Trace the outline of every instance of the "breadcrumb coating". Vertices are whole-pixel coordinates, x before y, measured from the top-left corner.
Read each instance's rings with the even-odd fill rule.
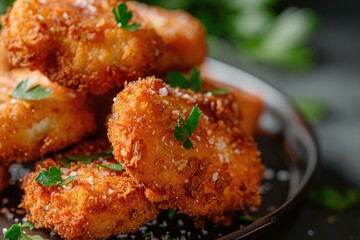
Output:
[[[133,12],[131,23],[138,23],[142,26],[136,31],[127,31],[119,27],[112,12],[113,7],[122,1],[108,0],[97,1],[91,0],[45,0],[17,0],[2,22],[3,27],[2,40],[9,56],[10,62],[13,66],[30,68],[39,70],[51,79],[66,87],[99,95],[103,94],[115,86],[122,87],[125,81],[135,80],[150,73],[160,74],[169,69],[187,69],[202,62],[206,53],[206,43],[204,27],[194,18],[190,15],[181,11],[171,11],[144,5],[134,2],[127,2],[129,10]]]
[[[52,159],[48,159],[42,163],[38,163],[36,171],[30,173],[23,178],[23,187],[24,193],[21,207],[27,211],[27,219],[32,222],[38,228],[46,228],[52,230],[65,239],[104,239],[116,234],[134,232],[142,225],[155,218],[158,213],[158,208],[147,200],[144,194],[144,189],[133,181],[125,171],[119,172],[103,168],[97,169],[97,164],[110,165],[114,164],[114,158],[106,160],[100,159],[89,164],[73,163],[69,169],[64,167],[61,168],[63,180],[70,176],[76,176],[72,182],[63,187],[47,187],[43,186],[34,180],[42,169],[47,169],[51,166],[58,166],[60,163]],[[68,154],[95,154],[107,144],[95,143],[95,145],[85,143]]]
[[[125,88],[116,98],[108,125],[108,137],[114,148],[114,157],[123,164],[132,177],[146,188],[146,196],[149,200],[158,204],[161,209],[174,208],[193,217],[208,218],[217,223],[228,224],[226,214],[238,210],[243,210],[251,206],[258,206],[260,202],[259,188],[263,169],[256,143],[252,137],[244,133],[239,127],[241,115],[231,99],[231,93],[221,96],[214,96],[210,94],[195,94],[191,91],[171,88],[164,84],[162,80],[153,77],[127,84]],[[181,116],[186,120],[196,103],[202,112],[198,126],[190,138],[195,149],[186,150],[181,142],[174,138],[174,128]]]
[[[7,166],[11,161],[25,162],[37,159],[48,153],[57,151],[65,147],[77,142],[85,136],[95,130],[95,121],[91,105],[87,96],[65,88],[55,83],[51,82],[42,74],[38,71],[33,71],[23,68],[13,69],[0,75],[0,164]],[[32,79],[32,87],[38,84],[42,87],[53,91],[47,98],[40,100],[23,100],[12,98],[10,95],[19,83],[27,79]]]

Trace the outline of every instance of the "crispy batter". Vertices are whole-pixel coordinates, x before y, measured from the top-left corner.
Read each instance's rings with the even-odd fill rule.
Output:
[[[137,82],[128,84],[123,92],[119,93],[114,103],[112,116],[109,122],[108,136],[114,148],[114,157],[125,166],[130,175],[146,188],[146,196],[150,201],[158,203],[161,208],[176,208],[181,212],[197,217],[207,217],[218,223],[225,221],[225,213],[243,209],[249,206],[256,206],[260,204],[259,190],[263,167],[260,161],[257,145],[252,137],[245,134],[239,127],[241,117],[235,104],[229,99],[231,94],[223,96],[213,96],[209,94],[195,94],[190,91],[173,89],[165,85],[160,79],[149,78]],[[183,147],[181,142],[174,138],[174,129],[180,115],[186,120],[195,104],[198,104],[202,112],[199,125],[195,130],[191,138],[195,149],[187,150]]]
[[[70,175],[76,175],[75,179],[64,187],[45,187],[34,181],[41,169],[45,169],[58,164],[55,160],[48,159],[44,162],[38,164],[36,171],[28,174],[23,180],[23,188],[25,192],[21,206],[27,211],[27,219],[33,222],[37,228],[47,228],[53,230],[65,239],[103,239],[115,234],[134,232],[141,226],[157,216],[158,211],[157,207],[146,199],[144,193],[144,189],[130,178],[125,171],[120,172],[104,169],[97,170],[97,164],[110,165],[115,163],[113,158],[107,161],[100,159],[90,164],[72,163],[71,169],[61,168],[64,179]],[[96,145],[86,144],[71,152],[73,154],[77,153],[90,154],[98,153],[98,149],[104,150],[104,148],[107,144],[96,143]]]
[[[33,71],[24,68],[20,69],[14,69],[0,75],[0,164],[6,165],[13,161],[24,162],[36,159],[50,152],[57,151],[69,145],[77,142],[84,136],[95,130],[95,122],[92,109],[89,103],[87,96],[65,88],[55,83],[51,82],[43,75],[37,71]],[[12,98],[9,96],[18,84],[25,79],[33,79],[33,86],[39,84],[44,88],[52,90],[54,92],[45,99],[39,100],[21,100]]]
[[[215,81],[208,78],[206,78],[203,83],[202,87],[202,91],[205,92],[216,89],[231,89],[232,94],[227,98],[233,98],[229,101],[235,102],[233,103],[236,104],[240,111],[241,118],[240,123],[240,127],[245,133],[250,135],[254,135],[257,130],[258,121],[262,112],[263,108],[263,103],[259,97],[245,92],[240,89],[237,89],[231,86],[221,83]]]
[[[7,168],[1,165],[0,166],[0,192],[7,187],[8,183],[9,175]]]
[[[185,11],[179,10],[168,10],[158,7],[150,6],[140,3],[131,1],[127,3],[131,9],[136,12],[151,25],[164,42],[166,47],[163,55],[159,59],[156,66],[155,73],[160,74],[171,69],[183,70],[185,71],[202,63],[207,53],[206,43],[206,32],[204,26],[195,18]]]
[[[163,51],[163,45],[162,41],[152,28],[135,11],[132,21],[142,24],[140,29],[134,32],[126,31],[118,27],[111,9],[119,1],[109,0],[98,1],[90,0],[79,1],[75,0],[49,0],[45,1],[37,0],[17,0],[8,14],[3,20],[3,29],[2,34],[5,47],[9,53],[11,65],[41,70],[50,80],[56,81],[65,86],[79,90],[87,90],[94,94],[102,94],[116,85],[122,86],[125,80],[131,80],[136,79],[155,67],[155,62]]]

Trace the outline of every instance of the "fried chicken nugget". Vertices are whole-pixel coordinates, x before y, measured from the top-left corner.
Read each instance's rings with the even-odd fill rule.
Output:
[[[112,115],[108,124],[108,137],[114,148],[114,157],[123,164],[131,176],[146,188],[146,196],[150,201],[158,203],[160,208],[176,208],[182,213],[201,218],[208,218],[217,223],[227,223],[226,213],[244,209],[250,206],[256,206],[260,204],[259,188],[262,177],[263,166],[260,161],[257,145],[252,137],[245,134],[239,127],[240,116],[237,112],[236,102],[229,101],[229,96],[214,96],[210,94],[195,94],[190,91],[170,88],[159,79],[153,77],[133,83],[129,83],[117,97],[113,106]],[[202,111],[199,124],[190,138],[194,148],[189,150],[185,149],[182,142],[174,138],[174,129],[181,115],[186,120],[196,103]]]
[[[65,168],[61,168],[62,176],[64,179],[71,175],[76,176],[75,179],[64,187],[47,187],[43,186],[34,180],[42,169],[59,165],[53,160],[49,159],[44,162],[38,164],[36,171],[28,174],[23,180],[23,188],[25,192],[21,206],[27,211],[27,219],[33,222],[37,228],[47,228],[52,230],[65,239],[103,239],[115,234],[135,232],[142,225],[155,218],[158,213],[158,208],[147,200],[144,194],[144,189],[133,181],[125,171],[119,172],[103,168],[98,171],[97,164],[110,165],[114,164],[114,158],[106,160],[100,159],[90,164],[76,163],[72,163],[70,169]],[[104,150],[104,144],[98,143],[96,145],[86,144],[71,153],[87,155],[97,153],[99,149]]]
[[[36,159],[43,156],[47,153],[57,151],[67,146],[77,142],[86,135],[94,131],[96,126],[91,105],[87,96],[65,88],[55,83],[51,82],[43,75],[38,71],[30,71],[29,69],[21,68],[0,74],[0,164],[7,166],[12,161],[24,162]],[[10,95],[22,80],[32,79],[32,87],[38,84],[42,87],[53,91],[47,98],[40,100],[23,100],[12,98]]]
[[[202,63],[207,53],[206,40],[206,31],[203,25],[195,18],[185,11],[179,10],[167,10],[159,7],[151,6],[141,3],[133,1],[129,1],[127,4],[131,9],[139,14],[144,19],[149,22],[156,32],[161,38],[165,44],[165,50],[163,55],[159,59],[156,66],[155,73],[161,74],[170,69],[184,70],[185,71]]]
[[[138,31],[126,31],[118,27],[111,9],[120,1],[108,0],[97,1],[91,0],[80,1],[76,0],[17,0],[3,21],[3,29],[2,34],[4,45],[8,52],[11,64],[17,66],[40,70],[53,81],[57,82],[64,86],[81,91],[85,90],[97,95],[102,94],[116,85],[121,86],[125,80],[134,80],[155,68],[155,63],[163,51],[164,46],[161,39],[149,25],[134,11],[132,21],[142,25]]]

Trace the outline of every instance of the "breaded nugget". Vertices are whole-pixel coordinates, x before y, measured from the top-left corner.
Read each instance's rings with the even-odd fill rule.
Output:
[[[145,21],[149,22],[156,32],[161,38],[165,44],[165,50],[163,55],[159,59],[156,66],[155,73],[160,74],[168,70],[187,70],[202,63],[207,53],[206,40],[206,31],[203,25],[195,18],[185,11],[179,10],[168,10],[158,7],[151,6],[133,1],[129,1],[128,4],[129,8],[138,13]]]
[[[33,222],[37,228],[47,228],[52,230],[65,239],[103,239],[115,234],[135,232],[141,226],[156,217],[158,212],[158,208],[147,200],[144,194],[144,189],[133,181],[125,171],[119,172],[102,168],[98,171],[97,164],[108,165],[115,164],[113,159],[106,160],[100,159],[90,164],[72,163],[70,169],[65,168],[61,168],[64,179],[71,175],[76,175],[75,179],[70,183],[63,187],[47,187],[43,186],[34,180],[42,169],[57,165],[58,163],[50,159],[38,164],[36,171],[28,174],[23,180],[23,188],[25,192],[21,206],[27,211],[27,219]],[[71,153],[84,153],[84,149],[86,155],[98,153],[97,149],[102,149],[103,145],[90,146],[86,144]]]
[[[76,0],[17,0],[8,14],[3,20],[3,28],[2,35],[5,47],[9,54],[11,64],[15,66],[27,67],[39,70],[51,79],[67,87],[79,90],[85,90],[95,94],[102,94],[116,85],[121,86],[125,80],[134,80],[155,68],[155,63],[163,51],[163,45],[162,41],[149,24],[147,24],[135,11],[131,21],[141,24],[140,30],[134,31],[126,31],[118,27],[111,9],[120,1],[108,0],[97,1],[91,0],[80,1]]]
[[[92,108],[86,95],[77,93],[73,90],[67,89],[55,83],[51,82],[43,75],[38,71],[33,71],[24,68],[20,69],[14,69],[0,75],[0,164],[6,165],[13,161],[24,162],[36,159],[43,156],[47,153],[57,151],[71,144],[78,142],[81,138],[95,130],[95,122]],[[9,96],[20,82],[27,79],[32,79],[33,86],[39,84],[45,88],[53,91],[47,98],[40,100],[22,100],[13,98]]]
[[[233,104],[237,104],[237,108],[239,109],[241,117],[240,123],[240,127],[245,133],[250,135],[254,135],[257,130],[258,122],[264,107],[262,100],[258,96],[252,95],[243,91],[239,89],[234,89],[230,86],[222,83],[217,82],[208,78],[206,78],[203,83],[202,90],[204,93],[210,90],[219,89],[231,89],[231,91],[232,94],[228,95],[229,100],[233,102]]]
[[[1,165],[0,166],[0,192],[7,187],[8,184],[9,174],[7,169],[8,168]]]
[[[259,190],[263,167],[260,161],[258,149],[253,137],[247,135],[238,127],[242,116],[237,113],[236,104],[229,100],[229,96],[214,96],[210,94],[195,94],[190,91],[170,88],[159,79],[149,78],[133,83],[129,83],[117,97],[113,106],[112,115],[108,124],[108,135],[114,149],[114,157],[123,164],[132,177],[146,188],[146,196],[150,201],[158,203],[160,208],[176,208],[182,213],[201,218],[207,217],[217,223],[226,223],[225,213],[241,210],[249,206],[256,206],[260,204]],[[199,123],[191,137],[194,148],[189,150],[185,149],[182,142],[174,138],[174,129],[181,115],[186,120],[196,103],[202,112]]]

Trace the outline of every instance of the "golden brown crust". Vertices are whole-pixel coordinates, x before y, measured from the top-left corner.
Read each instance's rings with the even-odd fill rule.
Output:
[[[45,187],[34,181],[34,180],[41,170],[59,164],[51,159],[47,160],[38,164],[36,171],[28,174],[23,180],[23,188],[25,192],[21,206],[27,211],[27,219],[33,222],[37,228],[47,228],[53,230],[65,239],[103,239],[115,234],[134,232],[141,226],[156,217],[158,211],[157,207],[146,199],[144,193],[144,189],[130,178],[125,171],[119,172],[105,169],[97,170],[97,164],[109,165],[113,163],[114,159],[104,160],[101,159],[90,164],[72,164],[70,169],[65,168],[61,168],[64,178],[70,175],[76,175],[75,179],[64,187]],[[90,144],[86,143],[78,147],[70,153],[75,154],[92,154],[97,153],[99,149],[104,150],[108,144],[94,141],[96,142]]]
[[[133,21],[142,24],[141,28],[135,32],[126,31],[118,27],[112,12],[112,8],[119,1],[95,1],[87,0],[83,1],[69,0],[60,1],[56,0],[18,0],[3,21],[3,30],[2,34],[5,47],[9,53],[11,64],[15,66],[24,66],[40,70],[51,79],[67,87],[76,89],[80,91],[86,90],[94,94],[102,94],[116,85],[121,86],[125,80],[133,80],[143,75],[155,67],[155,62],[163,51],[163,44],[160,38],[150,26],[134,11]]]
[[[256,206],[260,204],[259,190],[263,166],[260,161],[258,148],[253,138],[243,133],[239,126],[239,121],[241,117],[232,103],[227,96],[217,96],[198,94],[188,91],[168,88],[160,79],[149,78],[137,82],[128,84],[122,92],[118,94],[113,107],[113,113],[109,123],[108,136],[114,148],[114,157],[123,164],[131,176],[146,188],[146,196],[150,201],[158,203],[161,208],[177,208],[181,212],[197,217],[206,217],[218,222],[223,222],[225,218],[224,213],[236,210],[241,210],[249,206]],[[186,120],[191,110],[197,103],[202,112],[199,125],[195,130],[191,138],[194,149],[186,150],[179,141],[174,138],[174,127],[177,123],[180,114]]]
[[[168,70],[172,70],[176,69],[185,71],[202,63],[207,53],[206,40],[206,31],[203,25],[195,18],[185,11],[179,10],[167,10],[159,7],[151,6],[133,1],[128,2],[128,4],[131,9],[136,12],[151,25],[164,42],[166,47],[163,55],[158,59],[155,70],[155,74],[161,74]]]
[[[8,72],[1,74],[0,79],[0,163],[6,165],[13,161],[24,162],[36,159],[43,156],[47,153],[57,151],[80,140],[81,138],[95,130],[95,122],[92,109],[87,96],[70,90],[50,81],[38,71],[31,71],[24,68],[22,69],[14,69]],[[54,91],[47,98],[40,100],[21,100],[12,98],[9,96],[18,84],[22,81],[28,79],[32,79],[34,85],[39,84],[44,88]]]

